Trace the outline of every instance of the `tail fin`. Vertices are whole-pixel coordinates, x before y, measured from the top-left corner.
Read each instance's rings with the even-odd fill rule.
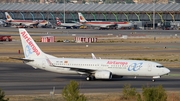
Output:
[[[61,22],[57,16],[56,18],[56,24],[57,26],[61,25]]]
[[[6,12],[5,13],[6,19],[9,20],[13,20],[11,16]]]
[[[45,57],[45,55],[37,45],[32,38],[25,29],[21,28],[20,27],[19,32],[21,40],[24,53],[24,55],[26,59],[41,58]]]
[[[87,21],[82,14],[83,13],[78,12],[78,14],[80,22],[87,22]]]

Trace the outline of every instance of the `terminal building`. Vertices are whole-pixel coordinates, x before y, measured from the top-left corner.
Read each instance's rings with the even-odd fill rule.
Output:
[[[65,16],[65,21],[66,23],[71,22],[78,22],[78,12],[81,12],[88,21],[127,21],[132,22],[136,25],[141,26],[152,26],[153,20],[154,18],[155,20],[155,25],[157,26],[161,25],[168,26],[180,26],[180,3],[159,4],[107,4],[73,4],[69,3],[65,4],[47,4],[43,3],[39,4],[35,3],[36,4],[9,3],[1,3],[0,6],[0,19],[5,19],[5,15],[4,12],[9,12],[13,19],[37,20],[48,20],[53,24],[55,24],[56,20],[55,18],[58,17],[62,21],[60,22],[64,22],[64,18]]]

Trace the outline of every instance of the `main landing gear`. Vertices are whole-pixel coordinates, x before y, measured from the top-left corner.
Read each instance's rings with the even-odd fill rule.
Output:
[[[87,76],[86,79],[87,81],[91,81],[95,79],[95,77],[93,76]]]
[[[155,79],[152,79],[152,82],[155,82]]]

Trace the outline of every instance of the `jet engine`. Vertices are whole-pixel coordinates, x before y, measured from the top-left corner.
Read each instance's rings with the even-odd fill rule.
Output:
[[[104,70],[102,71],[96,71],[94,76],[95,76],[96,79],[112,79],[112,73],[110,71]]]

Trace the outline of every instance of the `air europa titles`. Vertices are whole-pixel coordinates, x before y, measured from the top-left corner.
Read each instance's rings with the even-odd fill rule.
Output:
[[[118,65],[127,65],[128,63],[129,62],[124,62],[112,61],[108,61],[107,64]]]
[[[31,39],[25,31],[24,31],[20,33],[26,41],[31,48],[32,48],[33,52],[35,52],[38,57],[40,54],[40,53],[36,47],[35,46],[33,42],[32,41],[32,37]]]
[[[108,68],[121,69],[126,69],[128,66],[128,62],[124,62],[120,61],[122,62],[118,61],[107,61],[107,64],[110,65]]]

